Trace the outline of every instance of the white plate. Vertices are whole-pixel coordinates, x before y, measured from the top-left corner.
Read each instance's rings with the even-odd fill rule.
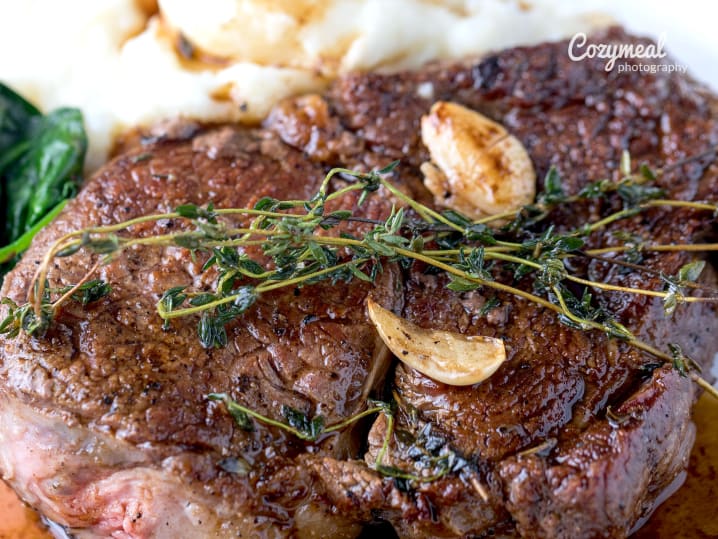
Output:
[[[580,2],[564,2],[563,9],[570,13],[590,11],[604,12],[613,16],[620,23],[632,32],[657,38],[664,34],[666,49],[677,62],[686,64],[691,75],[711,86],[713,90],[718,91],[718,32],[716,28],[718,21],[718,3],[702,0],[683,0],[675,1],[653,0],[588,0]]]

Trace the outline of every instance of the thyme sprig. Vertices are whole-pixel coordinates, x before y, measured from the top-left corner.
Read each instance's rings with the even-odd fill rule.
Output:
[[[214,270],[217,275],[213,289],[199,292],[181,286],[167,290],[158,301],[157,310],[168,329],[172,319],[198,314],[198,334],[203,347],[222,347],[228,342],[226,325],[247,311],[262,294],[281,288],[301,286],[327,280],[334,282],[356,279],[373,282],[386,263],[398,262],[406,267],[418,262],[449,276],[448,288],[460,292],[486,288],[524,298],[556,313],[561,323],[580,330],[598,330],[675,365],[674,356],[639,340],[609,313],[595,306],[592,295],[586,291],[580,299],[572,295],[568,283],[599,291],[613,291],[661,298],[669,316],[679,304],[714,301],[718,298],[691,295],[703,266],[700,262],[687,264],[674,276],[663,276],[664,290],[648,290],[598,282],[570,273],[564,261],[570,258],[623,252],[716,250],[717,244],[675,246],[632,242],[613,247],[585,249],[586,240],[592,233],[653,208],[684,208],[718,214],[715,202],[664,199],[665,193],[654,184],[658,173],[642,165],[636,174],[631,172],[630,157],[626,153],[621,161],[621,178],[617,181],[603,179],[588,185],[575,195],[566,195],[557,169],[550,169],[536,203],[507,213],[473,221],[453,210],[439,212],[412,199],[387,179],[399,163],[366,173],[336,167],[327,174],[315,195],[307,200],[260,199],[253,208],[219,209],[186,204],[169,213],[144,216],[114,225],[88,228],[64,235],[48,250],[38,268],[27,298],[34,320],[19,325],[23,331],[38,334],[45,330],[59,305],[77,292],[68,292],[53,302],[48,302],[45,288],[52,259],[85,250],[98,256],[96,264],[79,285],[89,280],[96,268],[131,246],[175,246],[208,256],[202,271]],[[559,207],[599,198],[619,198],[622,209],[564,232],[551,225],[536,233],[533,229]],[[378,221],[355,216],[353,210],[382,188],[403,206],[393,209],[387,219]],[[137,237],[130,235],[134,226],[160,220],[183,220],[193,227],[166,234]],[[532,276],[532,287],[520,287],[494,277],[501,268],[513,269],[515,281]],[[355,191],[360,195],[354,209],[328,211],[328,205]],[[342,223],[360,220],[366,230],[359,237],[347,232]],[[10,315],[28,320],[28,306],[15,307]],[[344,186],[330,193],[331,180],[338,175],[346,181]],[[255,260],[246,253],[249,247],[259,248],[263,257]],[[225,218],[239,218],[248,224],[236,226]],[[498,220],[508,223],[497,229],[487,225]]]
[[[37,315],[31,304],[27,303],[20,306],[10,298],[3,298],[0,304],[8,306],[8,313],[0,324],[0,333],[12,338],[16,337],[22,331],[30,335],[43,333],[52,321],[56,308],[62,303],[69,300],[74,300],[85,306],[95,302],[110,294],[112,290],[111,286],[103,281],[88,279],[92,273],[88,273],[81,281],[74,285],[56,289],[45,288],[41,300],[41,308],[40,315]],[[61,294],[60,298],[53,302],[51,298],[52,294]]]
[[[392,414],[391,404],[382,401],[368,400],[368,408],[332,425],[325,425],[325,419],[321,414],[311,418],[306,414],[294,408],[284,405],[281,410],[286,422],[279,421],[257,412],[237,402],[225,393],[212,393],[206,396],[211,401],[223,402],[239,427],[246,431],[253,431],[252,419],[285,431],[299,439],[309,442],[319,441],[322,437],[333,432],[340,431],[352,424],[368,416],[379,413]]]
[[[450,473],[459,472],[468,466],[468,462],[451,449],[445,439],[432,431],[432,423],[426,423],[412,442],[407,452],[408,456],[423,473],[417,474],[384,463],[394,434],[395,416],[395,403],[368,399],[367,408],[340,421],[329,425],[325,424],[325,418],[321,415],[312,417],[294,408],[284,405],[281,410],[284,421],[273,419],[237,402],[225,393],[212,393],[206,396],[209,401],[222,402],[238,427],[247,432],[254,431],[254,421],[282,430],[302,441],[309,443],[321,442],[328,434],[340,431],[369,416],[381,414],[385,417],[386,425],[383,441],[378,451],[372,468],[383,476],[393,478],[401,488],[407,491],[411,483],[432,482]]]

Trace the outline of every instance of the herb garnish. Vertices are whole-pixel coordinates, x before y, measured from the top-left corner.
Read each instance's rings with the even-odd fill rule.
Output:
[[[324,435],[341,430],[365,417],[378,413],[392,414],[391,405],[381,401],[369,400],[368,408],[350,417],[332,425],[325,425],[325,418],[320,415],[310,418],[304,413],[288,406],[282,406],[282,414],[286,420],[286,423],[272,419],[238,403],[226,394],[219,394],[213,393],[206,396],[209,400],[223,402],[239,427],[247,431],[253,431],[252,419],[256,420],[268,425],[282,429],[300,439],[309,442],[316,442]]]
[[[432,423],[426,423],[408,447],[407,454],[417,468],[425,473],[415,474],[384,463],[390,445],[394,435],[395,413],[395,404],[370,399],[366,409],[332,425],[326,426],[324,417],[320,415],[310,418],[307,414],[287,406],[282,406],[282,414],[287,422],[274,420],[238,403],[226,394],[208,394],[208,400],[223,402],[236,423],[242,430],[250,431],[254,429],[253,420],[284,430],[299,439],[311,443],[319,441],[327,434],[339,431],[370,415],[383,414],[387,423],[383,441],[372,468],[383,476],[393,478],[401,489],[408,490],[409,484],[415,482],[432,482],[450,473],[459,472],[468,466],[468,462],[449,447],[447,441],[438,434],[432,432]]]
[[[671,364],[676,364],[673,352],[667,353],[639,340],[604,309],[596,307],[589,289],[623,292],[663,298],[667,316],[682,303],[711,302],[718,298],[690,295],[687,290],[701,287],[695,283],[703,263],[690,262],[674,276],[663,276],[666,290],[645,290],[592,281],[572,274],[564,263],[569,258],[598,256],[611,252],[618,253],[635,249],[635,244],[595,249],[584,249],[586,240],[593,232],[651,208],[666,207],[718,212],[716,203],[664,199],[653,183],[662,170],[654,171],[643,165],[636,174],[630,172],[630,159],[626,154],[621,162],[622,177],[619,181],[599,180],[575,195],[566,195],[557,170],[552,168],[544,181],[546,188],[533,205],[473,222],[454,210],[438,212],[408,197],[387,179],[399,162],[366,174],[342,168],[331,169],[312,199],[282,201],[264,197],[252,208],[215,209],[211,204],[205,208],[191,204],[181,205],[175,212],[145,216],[114,225],[84,229],[64,235],[47,252],[36,273],[28,298],[36,324],[25,324],[22,330],[40,334],[63,298],[48,306],[43,300],[50,263],[54,257],[69,256],[83,249],[98,255],[98,265],[107,261],[123,249],[135,245],[177,246],[209,255],[202,271],[212,268],[218,273],[213,290],[197,292],[180,287],[167,290],[156,306],[167,328],[175,318],[198,314],[198,333],[203,347],[222,347],[228,342],[225,326],[248,310],[262,293],[285,287],[295,287],[327,280],[334,282],[355,279],[373,281],[386,262],[397,262],[406,267],[418,261],[449,276],[449,289],[462,292],[483,288],[513,294],[557,313],[559,322],[576,329],[602,331]],[[536,235],[528,231],[561,205],[617,195],[623,209],[570,231],[557,231],[552,225]],[[381,188],[392,194],[404,206],[393,210],[384,222],[355,217],[350,209],[325,213],[326,204],[353,192],[360,192],[358,205]],[[194,229],[140,238],[119,234],[136,224],[169,219],[189,219]],[[718,249],[718,245],[660,245],[642,241],[640,252],[680,250],[707,251]],[[494,270],[501,266],[513,269],[515,279],[533,278],[533,291],[497,280]],[[371,226],[359,237],[342,231],[338,236],[325,233],[348,221],[357,221]],[[272,264],[262,264],[237,249],[257,245]],[[332,178],[340,174],[350,183],[335,192],[328,192]],[[242,216],[249,219],[248,225],[237,227],[221,219],[226,216]],[[586,287],[581,299],[574,297],[568,282]],[[690,376],[704,388],[711,387],[693,371]],[[488,223],[509,221],[501,229],[489,228]]]

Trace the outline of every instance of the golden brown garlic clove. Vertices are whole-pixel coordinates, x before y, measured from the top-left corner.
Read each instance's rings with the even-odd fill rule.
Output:
[[[483,381],[490,377],[506,359],[506,353],[503,341],[497,338],[478,336],[468,336],[453,332],[424,329],[400,317],[385,309],[369,298],[367,304],[368,314],[385,344],[400,361],[433,379],[446,384],[458,386],[472,385]]]
[[[422,141],[429,150],[432,162],[422,164],[421,169],[425,176],[425,185],[434,195],[436,204],[454,209],[473,219],[515,210],[533,202],[536,192],[536,175],[531,161],[523,145],[501,125],[474,111],[455,103],[439,101],[433,105],[429,114],[422,117],[421,124]]]

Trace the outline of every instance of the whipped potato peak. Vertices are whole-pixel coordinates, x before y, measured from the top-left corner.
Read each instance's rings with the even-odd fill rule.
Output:
[[[0,19],[0,47],[13,52],[0,57],[0,78],[45,110],[65,104],[83,109],[90,139],[88,171],[104,162],[117,134],[138,125],[149,125],[167,117],[183,116],[203,121],[260,122],[276,101],[294,94],[321,90],[336,77],[353,70],[392,70],[416,67],[431,59],[460,58],[510,46],[559,38],[593,28],[596,20],[557,1],[448,0],[207,0],[200,3],[183,0],[158,0],[158,13],[150,17],[138,0],[69,0],[59,3],[48,0],[27,0],[5,10]],[[188,51],[200,58],[186,58]]]

